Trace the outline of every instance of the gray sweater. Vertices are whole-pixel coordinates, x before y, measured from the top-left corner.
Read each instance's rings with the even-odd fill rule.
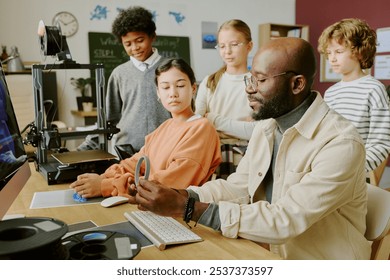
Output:
[[[144,144],[145,136],[153,131],[162,123],[167,119],[171,117],[170,113],[164,108],[157,98],[156,86],[154,82],[155,74],[155,70],[164,59],[160,60],[144,72],[135,67],[131,60],[120,65],[115,68],[109,78],[107,87],[106,104],[107,119],[119,128],[120,132],[116,136],[116,144],[130,144],[138,151]]]

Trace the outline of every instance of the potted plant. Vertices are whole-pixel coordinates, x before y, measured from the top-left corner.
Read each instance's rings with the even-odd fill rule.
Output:
[[[75,78],[71,77],[71,83],[76,89],[80,91],[81,95],[81,97],[77,97],[77,103],[79,112],[80,111],[91,111],[93,107],[93,99],[92,97],[87,95],[87,93],[94,79],[90,77],[88,78]]]

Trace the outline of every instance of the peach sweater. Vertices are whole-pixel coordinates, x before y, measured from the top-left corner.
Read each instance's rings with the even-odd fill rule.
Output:
[[[221,162],[220,143],[219,138],[215,129],[206,118],[196,118],[185,122],[179,122],[173,119],[169,119],[162,124],[154,131],[145,137],[145,144],[140,151],[131,157],[109,167],[103,175],[102,173],[103,180],[101,186],[102,194],[104,197],[117,195],[128,196],[127,189],[129,184],[134,182],[134,175],[136,164],[139,158],[145,155],[149,157],[150,163],[150,173],[149,180],[156,180],[168,187],[183,189],[191,185],[199,186],[206,182]],[[141,170],[141,176],[144,172],[144,166]]]

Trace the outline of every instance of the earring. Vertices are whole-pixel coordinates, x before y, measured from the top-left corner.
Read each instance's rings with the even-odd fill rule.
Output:
[[[160,97],[158,95],[157,100],[160,104],[161,102]]]

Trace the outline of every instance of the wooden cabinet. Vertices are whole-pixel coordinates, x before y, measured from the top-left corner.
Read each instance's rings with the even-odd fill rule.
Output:
[[[93,125],[96,123],[97,119],[97,110],[95,109],[91,111],[83,111],[71,110],[72,115],[79,117],[83,117],[85,125]]]
[[[281,37],[299,37],[308,41],[309,41],[309,25],[291,25],[281,24],[267,23],[259,25],[259,49],[263,45],[270,40],[275,39]]]
[[[35,119],[34,108],[35,105],[33,89],[33,81],[31,71],[24,71],[26,72],[10,73],[6,73],[6,79],[9,90],[18,122],[20,131],[22,130]],[[56,72],[43,72],[42,78],[43,96],[44,100],[51,100],[56,107],[58,105]],[[58,120],[58,113],[59,109],[54,107],[51,111],[45,112],[51,114],[46,118],[49,120]]]

